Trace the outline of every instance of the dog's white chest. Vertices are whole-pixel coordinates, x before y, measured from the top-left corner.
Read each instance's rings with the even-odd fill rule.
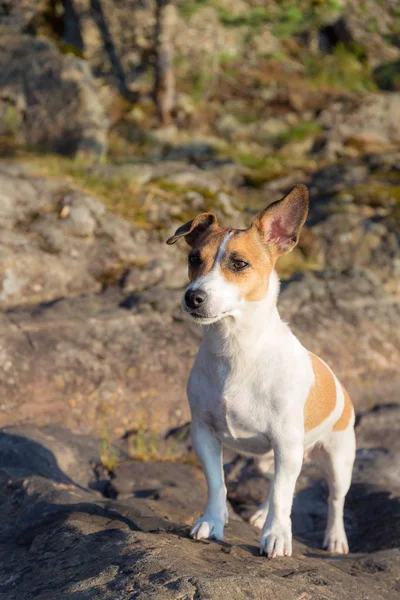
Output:
[[[192,408],[203,422],[213,431],[223,444],[245,454],[263,454],[269,451],[271,446],[268,435],[269,408],[268,403],[268,390],[265,385],[261,387],[255,379],[250,377],[245,377],[243,373],[237,373],[233,375],[228,365],[219,364],[212,367],[207,373],[195,365],[189,380],[188,389],[188,395]]]

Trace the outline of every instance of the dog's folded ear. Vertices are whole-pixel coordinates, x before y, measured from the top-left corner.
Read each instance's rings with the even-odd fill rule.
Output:
[[[252,226],[256,227],[265,243],[272,245],[277,255],[283,254],[289,252],[297,245],[300,231],[306,219],[308,211],[308,191],[306,185],[295,185],[284,198],[271,204],[259,214],[253,222]]]
[[[192,246],[199,235],[203,234],[208,229],[217,226],[217,217],[212,213],[203,213],[181,226],[176,230],[175,234],[165,242],[170,245],[175,243],[182,237],[184,237],[187,243]]]

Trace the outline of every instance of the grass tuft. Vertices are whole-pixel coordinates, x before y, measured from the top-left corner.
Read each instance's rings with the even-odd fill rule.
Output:
[[[110,433],[108,427],[104,424],[103,431],[103,435],[100,442],[100,461],[104,468],[110,473],[114,471],[118,463],[119,457],[119,450],[112,443]]]

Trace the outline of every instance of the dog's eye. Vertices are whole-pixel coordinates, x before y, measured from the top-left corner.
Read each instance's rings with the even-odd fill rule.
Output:
[[[246,268],[248,265],[249,264],[242,260],[233,260],[232,262],[232,266],[235,271],[240,271]]]
[[[190,254],[189,257],[189,265],[193,267],[197,267],[201,265],[201,259],[200,255],[196,253],[197,254]]]

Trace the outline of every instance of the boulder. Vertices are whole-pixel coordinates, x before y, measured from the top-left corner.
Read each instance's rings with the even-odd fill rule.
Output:
[[[400,53],[395,43],[391,43],[390,38],[396,34],[396,22],[398,17],[396,0],[389,0],[383,3],[378,3],[373,0],[366,0],[362,6],[357,0],[345,0],[342,13],[336,21],[331,21],[323,31],[332,42],[341,43],[348,46],[359,53],[363,53],[370,65],[374,66],[388,60],[398,58]]]
[[[353,155],[359,153],[386,151],[398,147],[400,142],[400,93],[368,93],[361,95],[351,95],[347,94],[335,99],[323,110],[318,118],[319,123],[325,131],[324,136],[324,148],[322,154],[329,158],[346,155]]]
[[[156,287],[153,297],[138,293],[124,296],[117,287],[103,294],[90,294],[81,297],[61,299],[45,304],[33,305],[29,308],[10,310],[0,315],[0,385],[2,401],[0,409],[0,426],[16,422],[46,424],[54,422],[63,423],[74,431],[93,432],[100,436],[106,431],[113,438],[122,436],[126,431],[139,428],[164,431],[172,425],[186,422],[189,417],[188,403],[185,399],[185,383],[198,342],[199,333],[174,320],[172,312],[178,304],[180,294]]]
[[[0,169],[0,252],[2,269],[0,275],[0,307],[9,308],[19,305],[53,301],[57,298],[100,291],[104,282],[116,277],[135,262],[138,255],[145,256],[146,250],[139,231],[125,221],[113,215],[96,199],[61,181],[29,176],[26,170],[16,166],[2,165]]]
[[[37,19],[42,17],[46,10],[46,0],[3,0],[0,11],[0,32],[1,36],[5,35],[26,33]]]
[[[224,541],[192,541],[188,530],[203,508],[206,495],[203,473],[192,465],[167,462],[138,462],[122,457],[111,475],[104,470],[96,453],[97,440],[86,436],[77,436],[60,427],[34,428],[7,428],[0,434],[0,497],[2,508],[0,520],[2,574],[0,591],[7,600],[65,600],[97,598],[101,600],[131,598],[161,600],[189,599],[218,600],[277,597],[283,600],[321,598],[333,600],[341,596],[360,600],[372,596],[378,600],[392,600],[398,596],[399,542],[399,510],[398,487],[384,476],[392,467],[384,452],[390,447],[391,459],[398,455],[399,448],[388,443],[396,439],[393,424],[398,421],[398,408],[381,411],[379,425],[367,414],[361,423],[362,442],[356,463],[354,482],[346,502],[345,517],[352,553],[344,557],[333,557],[318,548],[326,518],[326,492],[311,468],[305,467],[298,483],[296,500],[293,508],[294,552],[291,558],[269,560],[259,554],[258,545],[259,533],[232,509]],[[230,499],[234,508],[243,480],[228,475]],[[255,510],[252,497],[247,494],[248,510]],[[262,478],[254,471],[252,482]]]
[[[58,152],[69,155],[79,154],[88,158],[97,160],[105,153],[107,145],[108,118],[101,98],[100,91],[93,77],[88,63],[70,54],[64,55],[60,54],[52,43],[43,39],[17,35],[15,36],[2,36],[0,44],[0,136],[13,136],[18,142],[44,150]]]

